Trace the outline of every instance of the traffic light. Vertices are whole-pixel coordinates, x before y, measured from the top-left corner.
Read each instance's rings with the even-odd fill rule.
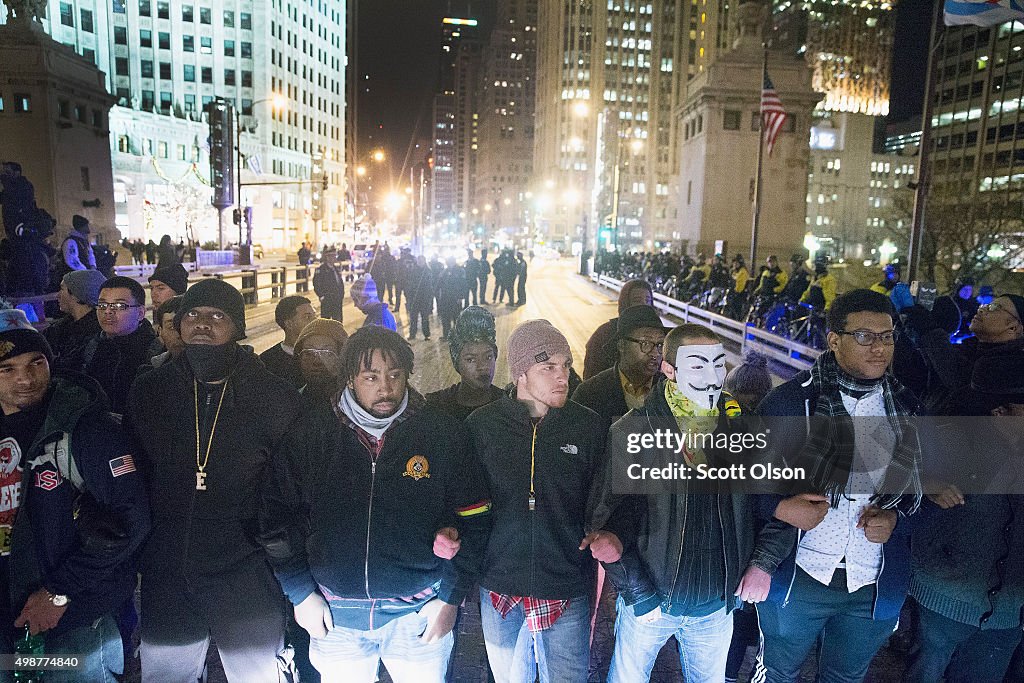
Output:
[[[210,133],[210,172],[214,193],[212,204],[220,210],[234,205],[235,183],[235,142],[234,113],[232,105],[226,101],[218,99],[209,102],[205,107]]]

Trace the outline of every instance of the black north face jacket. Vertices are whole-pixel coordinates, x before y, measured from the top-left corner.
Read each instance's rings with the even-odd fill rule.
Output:
[[[591,552],[578,550],[588,516],[595,479],[603,457],[605,437],[601,418],[590,409],[570,400],[561,408],[551,408],[538,425],[533,423],[525,404],[507,396],[474,411],[466,421],[491,491],[493,526],[480,583],[482,587],[506,595],[550,599],[570,599],[590,594]],[[531,461],[533,466],[534,510],[530,509]]]

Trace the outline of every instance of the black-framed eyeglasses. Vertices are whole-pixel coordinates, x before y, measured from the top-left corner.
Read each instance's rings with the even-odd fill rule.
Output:
[[[656,348],[660,353],[663,350],[664,342],[656,342],[632,338],[624,338],[625,341],[629,341],[638,344],[641,353],[649,353]]]
[[[129,309],[141,307],[141,304],[130,304],[122,302],[98,302],[95,307],[97,311],[104,312],[108,310],[115,312],[123,312]]]
[[[898,332],[894,330],[878,333],[861,330],[850,331],[838,330],[835,334],[852,336],[858,345],[868,347],[873,345],[876,341],[885,346],[892,346],[898,338]]]

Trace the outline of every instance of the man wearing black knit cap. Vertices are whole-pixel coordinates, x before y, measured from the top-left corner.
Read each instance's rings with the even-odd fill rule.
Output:
[[[148,279],[150,284],[150,294],[154,310],[174,296],[184,294],[188,287],[188,273],[180,263],[159,266]]]
[[[245,335],[245,310],[241,294],[222,280],[208,279],[195,284],[184,294],[176,319],[186,349],[180,357],[140,377],[131,390],[126,418],[144,446],[137,459],[152,498],[154,526],[142,557],[142,666],[144,683],[191,682],[202,676],[211,637],[216,642],[228,681],[277,683],[285,620],[282,595],[260,546],[255,543],[258,487],[286,432],[293,428],[301,403],[298,392],[266,370],[249,347],[237,344]]]
[[[0,647],[2,653],[13,653],[13,639],[42,633],[47,656],[76,655],[81,666],[74,671],[47,672],[47,682],[90,681],[113,683],[123,670],[122,647],[113,615],[132,594],[136,583],[133,556],[149,530],[149,512],[141,481],[134,464],[132,442],[113,415],[106,412],[106,401],[96,381],[79,374],[64,376],[51,374],[52,353],[46,339],[28,323],[23,311],[0,308],[0,490],[3,502],[0,508]],[[110,534],[89,533],[102,521]]]

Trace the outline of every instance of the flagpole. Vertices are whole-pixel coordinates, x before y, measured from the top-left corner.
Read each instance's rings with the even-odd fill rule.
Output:
[[[764,90],[764,86],[767,76],[767,69],[768,51],[767,44],[763,43],[762,79],[759,85],[759,141],[757,155],[757,167],[755,179],[755,186],[750,251],[750,268],[755,268],[758,238],[761,205],[763,156],[765,133],[765,124],[761,102]]]
[[[937,1],[934,8],[927,66],[928,74],[924,98],[922,118],[922,129],[919,147],[918,176],[916,185],[910,237],[908,247],[908,283],[917,279],[923,245],[924,225],[928,187],[930,183],[930,156],[934,94],[936,82],[936,53],[943,35],[942,13],[943,3]]]

